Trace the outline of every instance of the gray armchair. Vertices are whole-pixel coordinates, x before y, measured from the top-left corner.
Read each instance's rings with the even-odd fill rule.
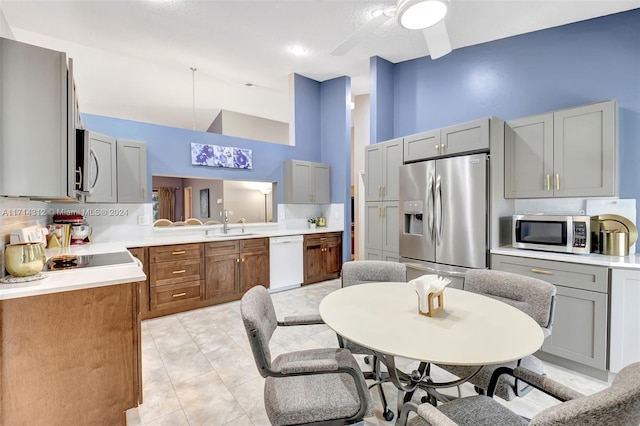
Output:
[[[341,278],[343,287],[371,282],[406,282],[407,278],[406,265],[401,263],[384,261],[376,261],[364,260],[362,261],[352,261],[344,263],[342,269]],[[391,421],[395,415],[388,407],[386,397],[382,388],[383,378],[380,369],[380,361],[371,350],[348,340],[338,336],[338,340],[341,347],[348,349],[351,353],[361,355],[366,355],[365,362],[372,364],[372,372],[364,372],[365,379],[375,380],[380,394],[383,407],[383,416],[387,421]]]
[[[552,426],[594,426],[598,425],[637,426],[640,422],[640,363],[635,363],[627,366],[618,373],[609,388],[585,397],[578,392],[559,383],[521,367],[513,369],[501,368],[497,370],[492,378],[487,396],[481,395],[462,398],[436,406],[427,403],[417,406],[412,403],[406,403],[399,417],[400,425],[415,426],[437,425],[442,426],[468,425],[479,426],[507,426],[511,425]],[[529,421],[516,414],[492,398],[494,389],[499,377],[504,374],[512,376],[552,396],[562,402],[540,412]],[[418,415],[406,422],[410,411],[415,411]]]
[[[344,425],[358,422],[374,413],[370,395],[358,364],[349,351],[341,348],[333,348],[306,350],[281,354],[272,360],[269,345],[270,339],[278,326],[304,325],[323,323],[319,316],[301,316],[287,318],[281,322],[277,320],[274,306],[267,290],[261,286],[256,286],[245,293],[241,300],[241,314],[257,367],[260,374],[265,377],[264,394],[265,409],[272,425]]]
[[[540,326],[546,339],[551,334],[555,305],[556,287],[550,283],[534,278],[512,273],[492,270],[470,270],[465,274],[464,290],[486,295],[506,303],[524,312],[533,318]],[[513,368],[520,366],[540,374],[544,372],[543,364],[536,356],[530,355],[520,360],[505,364],[491,365],[483,367],[480,372],[469,380],[480,394],[486,391],[493,373],[498,367],[505,366]],[[531,388],[513,377],[502,377],[498,383],[495,394],[506,400],[510,400],[517,396],[523,395]],[[469,376],[477,367],[438,365],[443,369],[461,377]]]

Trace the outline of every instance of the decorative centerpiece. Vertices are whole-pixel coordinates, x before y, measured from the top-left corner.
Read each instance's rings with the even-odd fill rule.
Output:
[[[309,227],[311,229],[315,229],[317,224],[317,218],[313,217],[312,217],[308,219]]]
[[[430,317],[436,315],[444,309],[444,301],[443,294],[444,288],[452,281],[448,278],[442,278],[435,275],[423,275],[409,282],[414,288],[418,296],[418,314]]]

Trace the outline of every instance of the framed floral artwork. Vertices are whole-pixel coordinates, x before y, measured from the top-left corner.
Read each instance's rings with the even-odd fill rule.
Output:
[[[191,164],[203,166],[232,168],[245,169],[252,169],[252,150],[243,148],[227,147],[205,144],[191,143]]]

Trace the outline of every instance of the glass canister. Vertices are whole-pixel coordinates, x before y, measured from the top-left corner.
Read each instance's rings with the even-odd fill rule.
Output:
[[[317,226],[320,227],[325,227],[326,225],[326,218],[323,216],[321,216],[317,218]]]
[[[10,274],[16,277],[23,277],[35,275],[42,271],[46,261],[45,248],[43,243],[18,243],[5,246],[5,268]]]

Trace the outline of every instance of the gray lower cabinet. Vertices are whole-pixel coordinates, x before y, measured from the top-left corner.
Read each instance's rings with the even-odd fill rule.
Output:
[[[388,202],[366,202],[365,222],[366,226],[365,233],[365,259],[370,260],[376,260],[399,261],[399,205],[398,201],[390,201]]]
[[[551,336],[545,340],[540,351],[600,370],[607,370],[608,340],[608,320],[609,290],[608,279],[609,271],[607,267],[594,266],[582,264],[500,255],[491,255],[491,268],[537,278],[554,284],[557,289],[555,316]]]
[[[618,156],[616,102],[612,100],[508,121],[505,125],[505,198],[593,197],[598,196],[618,196]]]

